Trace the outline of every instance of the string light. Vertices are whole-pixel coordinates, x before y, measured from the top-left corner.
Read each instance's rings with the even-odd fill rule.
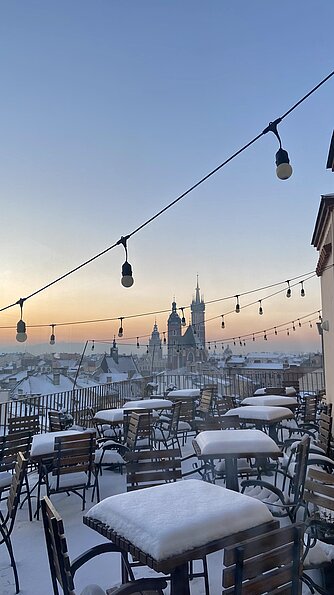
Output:
[[[146,348],[147,346],[146,353],[147,354],[149,354],[149,348],[147,344]],[[177,351],[178,353],[178,348]]]
[[[302,325],[301,321],[300,320],[299,318],[298,321],[298,326],[301,327]]]
[[[239,336],[239,343],[241,347],[243,344]]]
[[[292,321],[293,327],[292,326],[294,332],[295,331],[296,331],[295,323],[296,322]]]
[[[123,321],[124,317],[121,317],[119,318],[120,322],[120,326],[118,332],[118,336],[119,338],[123,337],[124,330],[123,329]]]
[[[184,308],[182,307],[180,308],[182,313],[181,324],[183,327],[186,326],[186,320],[184,314]]]
[[[260,303],[259,308],[259,315],[263,315],[262,300],[259,300],[259,305]]]
[[[276,164],[276,174],[279,179],[285,180],[291,177],[292,173],[292,168],[290,164],[289,157],[287,151],[283,149],[280,137],[277,129],[277,125],[281,122],[282,118],[277,118],[274,122],[270,122],[268,126],[265,130],[265,132],[271,132],[275,135],[278,140],[279,144],[279,149],[276,154],[275,158]]]
[[[95,342],[93,339],[92,342],[91,350],[94,351],[95,347]]]
[[[224,329],[225,329],[224,315],[221,315],[222,320],[221,323],[221,328]]]
[[[310,320],[309,323],[310,328],[312,328],[312,324]]]
[[[252,339],[254,343],[256,339],[255,340],[255,336],[253,332],[253,336]]]
[[[139,342],[139,337],[137,337],[137,341],[136,346],[139,350],[140,345]]]
[[[304,287],[303,283],[304,285],[304,281],[301,281],[300,284],[301,284],[301,288],[300,293],[301,297],[305,297],[305,292]]]
[[[55,325],[53,323],[51,326],[51,330],[50,341],[49,341],[51,345],[54,345],[55,343],[55,336],[54,329]]]
[[[274,333],[277,337],[278,331],[277,333],[277,329],[275,326]]]
[[[24,298],[19,298],[21,299],[17,302],[20,307],[21,316],[20,319],[17,324],[17,331],[16,340],[19,342],[25,342],[27,339],[26,329],[26,325],[24,321],[23,320],[23,304],[25,300]]]
[[[267,340],[267,335],[265,330],[264,333],[264,337],[263,337],[266,342]]]
[[[124,287],[128,288],[132,286],[134,284],[134,280],[132,274],[132,268],[128,261],[127,242],[130,236],[126,236],[124,237],[122,236],[119,241],[118,243],[123,245],[125,251],[125,255],[126,259],[122,266],[122,272],[121,283]]]
[[[289,330],[288,328],[287,330],[287,336],[289,336],[290,335]]]
[[[286,297],[289,298],[291,297],[291,292],[290,281],[288,280],[285,282],[289,285],[288,286],[286,294]]]
[[[235,311],[236,313],[240,313],[240,306],[239,299],[239,295],[236,295],[235,298],[236,298],[236,302]]]
[[[163,343],[165,346],[167,341],[166,340],[166,334],[167,333],[163,332]]]

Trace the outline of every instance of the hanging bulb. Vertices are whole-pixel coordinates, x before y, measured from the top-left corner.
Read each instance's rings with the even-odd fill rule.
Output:
[[[113,344],[112,345],[113,349],[116,349],[117,345],[116,343],[115,336],[114,336],[113,340]]]
[[[149,348],[147,344],[146,354],[149,354]]]
[[[263,315],[262,300],[259,300],[259,305],[260,303],[259,310],[259,315]]]
[[[287,336],[289,336],[290,335],[289,330],[288,328],[287,330]]]
[[[122,266],[122,272],[121,283],[124,287],[128,288],[132,286],[134,284],[134,280],[132,274],[132,268],[130,264],[126,261],[125,261]]]
[[[95,347],[95,343],[93,339],[92,344],[91,350],[94,351]]]
[[[164,331],[163,334],[163,344],[166,345],[166,335],[165,337],[166,333]]]
[[[292,329],[293,327],[293,331],[296,331],[296,329],[294,321],[292,322],[293,326]]]
[[[119,318],[120,322],[120,326],[118,332],[118,337],[121,338],[123,337],[123,325],[122,327],[123,321],[123,317]]]
[[[236,342],[234,338],[233,341],[234,346],[236,346]]]
[[[140,345],[139,342],[139,337],[137,337],[137,342],[136,346],[139,350]]]
[[[289,298],[291,297],[291,292],[290,281],[288,280],[285,282],[289,285],[288,286],[286,294],[286,297]]]
[[[305,297],[305,292],[303,284],[304,284],[304,281],[299,282],[301,283],[301,289],[300,293],[301,297]]]
[[[265,330],[264,335],[264,337],[263,337],[266,342],[267,340],[267,335]]]
[[[240,313],[240,306],[239,299],[239,295],[234,296],[236,297],[236,302],[235,311],[236,313]]]
[[[176,351],[178,354],[180,351],[180,349],[178,345]],[[147,350],[147,352],[148,352],[148,351]]]
[[[26,325],[24,321],[22,319],[18,321],[17,326],[17,331],[16,340],[19,342],[25,342],[27,339],[26,329]]]
[[[19,342],[25,342],[27,339],[26,329],[26,325],[22,318],[23,314],[23,304],[25,300],[23,298],[19,298],[21,299],[16,303],[20,306],[21,316],[21,317],[17,324],[17,331],[16,340]]]
[[[275,326],[274,334],[277,336],[278,333],[276,328]]]
[[[310,328],[312,328],[312,323],[310,320],[309,323]]]
[[[289,157],[287,151],[280,147],[276,154],[276,174],[279,179],[284,180],[289,179],[291,176],[293,171],[289,161]]]
[[[118,244],[122,244],[125,250],[125,253],[126,259],[122,266],[122,271],[121,284],[125,287],[129,288],[133,285],[134,281],[132,274],[132,268],[128,261],[127,242],[129,236],[124,237],[122,236],[118,242]]]
[[[300,320],[299,318],[298,321],[298,326],[301,327],[302,325],[301,321]]]
[[[193,332],[195,336],[197,334],[196,327],[195,325],[193,328]]]
[[[211,350],[211,345],[209,341],[208,344],[208,350]]]
[[[322,320],[322,319],[320,311],[318,311],[318,317],[321,322]]]
[[[224,315],[221,315],[222,320],[221,324],[221,328],[223,329],[225,328]]]
[[[51,327],[52,331],[51,329],[50,344],[53,345],[55,344],[55,340],[54,327],[55,325],[52,324]]]
[[[244,340],[243,345],[244,346],[246,346],[246,342]]]
[[[216,351],[217,347],[216,343],[214,343],[214,344],[214,348]]]
[[[253,342],[255,342],[255,337],[254,333],[252,338]]]
[[[184,314],[184,308],[181,308],[182,316],[181,320],[181,324],[182,326],[186,326],[186,320]]]
[[[243,344],[239,336],[239,345],[242,346]]]

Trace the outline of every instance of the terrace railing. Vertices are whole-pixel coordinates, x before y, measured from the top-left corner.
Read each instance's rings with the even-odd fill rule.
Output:
[[[180,389],[184,389],[197,387],[201,388],[209,384],[217,384],[218,394],[232,396],[241,398],[252,395],[257,388],[268,386],[293,386],[301,392],[317,394],[324,391],[324,379],[321,369],[315,374],[308,374],[301,376],[300,372],[251,370],[243,371],[239,369],[229,369],[219,373],[213,373],[209,372],[200,374],[195,373],[179,375],[166,373],[145,379],[140,383],[130,380],[117,383],[110,383],[88,388],[82,388],[54,394],[26,396],[0,403],[0,434],[6,434],[8,425],[8,419],[13,416],[39,415],[42,432],[48,431],[48,412],[52,410],[63,410],[72,415],[75,424],[87,426],[91,425],[90,420],[90,411],[121,407],[125,401],[145,395],[145,387],[150,380],[157,383],[156,394],[166,394],[168,388],[174,386]]]

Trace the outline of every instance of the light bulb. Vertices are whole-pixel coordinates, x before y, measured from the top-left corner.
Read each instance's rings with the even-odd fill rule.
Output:
[[[134,280],[132,274],[132,268],[130,264],[129,264],[126,260],[122,266],[122,273],[121,284],[125,287],[129,288],[130,287],[134,284]]]
[[[119,338],[123,337],[123,329],[124,328],[120,327],[118,333],[118,337],[121,337]]]
[[[16,340],[19,342],[24,342],[27,340],[26,327],[25,323],[22,319],[18,321],[17,326],[17,331]]]
[[[289,161],[288,152],[281,148],[276,152],[276,174],[279,179],[285,180],[291,177],[293,171]]]
[[[53,334],[51,334],[50,339],[50,344],[53,345],[55,344],[55,335]]]

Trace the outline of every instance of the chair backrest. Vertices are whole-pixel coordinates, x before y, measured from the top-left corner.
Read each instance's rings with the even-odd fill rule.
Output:
[[[32,415],[28,416],[15,416],[8,418],[8,433],[10,434],[16,432],[30,431],[33,434],[38,434],[40,431],[40,420],[38,415]]]
[[[151,444],[152,438],[152,428],[153,416],[152,411],[148,410],[147,411],[143,410],[142,412],[131,412],[127,431],[126,440],[126,444],[130,450],[135,450],[142,445],[138,442],[141,440],[147,441],[148,448]]]
[[[28,461],[20,451],[17,455],[17,460],[12,478],[11,485],[8,496],[7,501],[7,519],[11,519],[10,527],[7,526],[7,529],[10,534],[15,519],[20,499],[20,495],[23,482],[25,477],[26,469]]]
[[[217,388],[214,384],[203,388],[201,394],[199,406],[197,408],[197,412],[204,416],[208,415],[212,412],[215,398],[217,394]]]
[[[126,468],[127,474],[127,491],[131,491],[162,484],[168,482],[173,482],[182,478],[181,465],[181,454],[179,449],[167,449],[163,450],[143,450],[139,452],[129,452],[125,453],[124,457],[127,462]]]
[[[193,399],[182,400],[182,398],[179,398],[181,399],[177,401],[181,403],[181,405],[179,419],[179,421],[183,421],[188,423],[191,425],[194,420],[195,416],[195,405]]]
[[[179,423],[182,404],[180,401],[176,401],[172,406],[169,430],[170,435],[176,435],[178,430],[178,425]]]
[[[57,581],[59,583],[65,595],[74,595],[74,584],[71,569],[70,559],[68,552],[67,543],[64,531],[63,521],[57,511],[52,504],[48,497],[44,497],[41,502],[44,530],[47,548],[50,569],[54,595],[58,595]]]
[[[89,485],[93,468],[96,445],[96,438],[94,432],[78,432],[72,435],[58,436],[55,439],[52,475],[57,476],[57,489],[59,488],[60,476],[65,474],[85,472],[88,476],[87,481]]]
[[[294,504],[298,504],[302,502],[304,491],[305,481],[308,467],[307,464],[310,445],[310,436],[304,435],[298,444],[296,452],[295,463],[295,468],[292,480],[292,484],[293,500]]]
[[[303,403],[301,408],[303,412],[303,424],[314,423],[316,422],[318,400],[316,395],[310,395],[304,397]]]
[[[309,468],[307,477],[305,482],[304,501],[313,505],[313,516],[321,518],[329,522],[334,523],[334,475],[318,469],[313,467]]]
[[[327,456],[330,456],[331,444],[332,420],[331,416],[324,413],[320,414],[318,434],[316,442],[317,445],[322,448]]]
[[[217,398],[216,403],[216,409],[218,416],[222,416],[228,411],[231,409],[236,408],[236,404],[235,399],[234,399],[230,396],[225,395]]]
[[[294,525],[268,532],[238,544],[225,548],[224,552],[223,591],[224,595],[255,595],[277,593],[288,595],[299,595],[301,591],[301,581],[302,565],[301,561],[302,551],[302,538],[303,534],[301,526]]]
[[[29,458],[32,438],[32,432],[27,431],[25,432],[16,432],[0,437],[0,471],[5,471],[12,470],[15,466],[18,453],[21,452],[25,458]]]
[[[65,417],[63,413],[58,411],[48,411],[49,431],[52,432],[61,431],[66,429],[67,425],[68,425]]]

